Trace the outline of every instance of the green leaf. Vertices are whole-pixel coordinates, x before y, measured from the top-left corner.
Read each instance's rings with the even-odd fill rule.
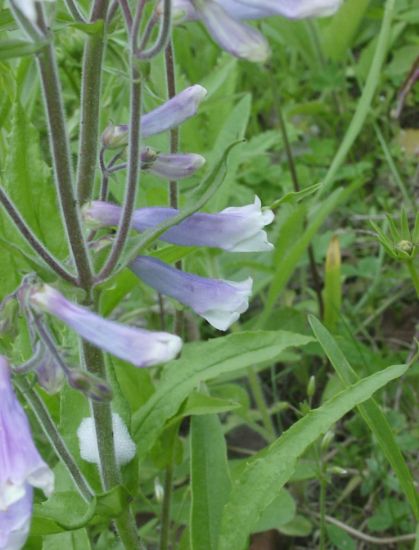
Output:
[[[34,54],[41,50],[46,44],[45,42],[32,42],[16,39],[11,39],[7,40],[0,40],[0,60],[15,58]]]
[[[80,530],[52,535],[44,537],[42,550],[91,550],[90,541],[86,529],[80,529]]]
[[[343,5],[333,19],[330,25],[322,32],[323,42],[323,48],[328,57],[334,60],[339,60],[343,59],[351,45],[353,39],[359,27],[362,22],[369,4],[371,0],[348,0]]]
[[[317,409],[311,411],[297,422],[269,447],[253,457],[242,472],[240,477],[233,486],[229,501],[225,506],[218,550],[228,550],[245,547],[248,535],[252,532],[262,514],[294,472],[298,459],[317,438],[328,430],[333,424],[357,405],[368,399],[376,391],[395,379],[403,375],[408,369],[408,365],[395,365],[366,378],[344,390]]]
[[[193,416],[191,426],[191,487],[192,493],[191,516],[191,550],[216,550],[223,509],[229,495],[231,483],[229,474],[225,441],[221,423],[216,415]]]
[[[135,437],[139,444],[138,448],[139,458],[143,458],[154,443],[164,428],[166,422],[177,413],[182,403],[199,383],[216,378],[218,375],[236,371],[265,362],[272,362],[281,352],[290,347],[297,346],[304,346],[313,340],[309,337],[285,331],[271,332],[257,332],[238,333],[204,342],[198,342],[185,345],[180,359],[172,361],[166,365],[157,391],[153,394],[148,402],[135,413],[132,419],[132,426]]]
[[[282,489],[278,495],[264,511],[257,524],[253,532],[261,532],[273,529],[278,529],[282,526],[286,525],[294,519],[296,510],[296,504],[294,499],[290,493],[286,489]]]
[[[419,496],[414,485],[412,475],[398,446],[391,428],[385,416],[373,398],[358,406],[358,411],[376,438],[384,454],[391,465],[400,482],[401,487],[407,498],[417,519],[419,519]],[[347,386],[359,381],[359,377],[348,362],[335,340],[325,327],[313,316],[309,316],[309,322],[315,335],[343,384]]]

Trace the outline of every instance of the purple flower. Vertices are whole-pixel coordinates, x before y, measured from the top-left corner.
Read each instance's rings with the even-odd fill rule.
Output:
[[[292,19],[298,19],[310,17],[318,17],[330,15],[336,12],[342,3],[342,0],[213,0],[223,8],[233,19],[258,19],[271,16],[280,15]],[[192,4],[192,0],[173,0],[173,12],[175,23],[200,19],[200,14]]]
[[[263,228],[274,220],[274,213],[268,209],[262,210],[259,198],[255,197],[255,203],[241,207],[229,207],[216,214],[198,213],[192,215],[160,236],[161,240],[182,246],[205,246],[218,248],[233,252],[246,252],[269,251],[274,247],[268,240],[267,235]],[[118,226],[121,214],[121,207],[101,201],[94,201],[83,208],[83,214],[86,221],[95,226]],[[155,207],[135,210],[133,217],[132,227],[139,232],[153,227],[177,215],[179,211],[172,208],[161,208]]]
[[[193,0],[193,4],[204,23],[208,31],[212,37],[222,48],[236,57],[255,62],[265,62],[268,58],[270,54],[269,46],[263,35],[256,29],[240,22],[229,14],[221,5],[213,0]]]
[[[141,133],[144,138],[167,131],[178,126],[196,114],[199,105],[207,94],[207,90],[203,87],[199,85],[194,85],[185,89],[174,97],[148,113],[143,115],[141,121]],[[118,148],[127,144],[128,136],[128,125],[119,125],[115,126],[111,125],[104,132],[102,136],[102,143],[107,149]]]
[[[238,0],[213,0],[218,4],[232,17],[236,19],[256,19],[266,17],[266,10],[261,10],[257,7],[252,7],[241,4]],[[172,6],[174,22],[177,23],[181,23],[185,21],[200,20],[200,15],[199,13],[192,4],[192,0],[172,0]],[[162,13],[162,3],[159,11]]]
[[[30,291],[30,304],[34,307],[48,312],[63,321],[83,338],[100,348],[138,367],[147,367],[174,359],[181,349],[182,341],[178,336],[163,332],[152,332],[142,329],[128,326],[105,319],[83,307],[77,305],[69,301],[60,293],[49,285],[43,285]]]
[[[5,511],[0,510],[0,550],[20,550],[25,544],[30,528],[32,512],[33,491],[31,486],[28,485],[24,496],[16,502],[8,507]]]
[[[10,368],[6,359],[0,355],[0,549],[8,550],[22,547],[29,531],[32,503],[32,487],[41,488],[48,497],[52,493],[54,485],[54,475],[39,454],[33,442],[29,423],[22,407],[16,397],[11,383]]]
[[[225,331],[239,318],[240,314],[247,310],[252,287],[252,278],[238,283],[230,281],[205,278],[178,270],[154,258],[139,256],[129,266],[132,271],[147,284],[162,294],[169,296],[190,307],[217,329]]]
[[[312,17],[327,16],[336,12],[342,3],[342,0],[235,0],[228,0],[230,4],[236,3],[239,6],[260,10],[260,12],[265,12],[265,16],[274,15],[281,15],[291,19],[298,19]]]
[[[157,154],[155,160],[150,164],[149,169],[151,172],[161,177],[173,180],[178,180],[190,177],[205,164],[205,158],[197,154],[189,153],[187,154]]]

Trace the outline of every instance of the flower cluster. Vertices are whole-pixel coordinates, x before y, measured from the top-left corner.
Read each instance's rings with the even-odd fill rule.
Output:
[[[168,131],[178,126],[196,113],[199,105],[207,94],[207,90],[198,84],[187,88],[159,107],[143,115],[141,119],[141,136],[145,138]],[[177,180],[193,175],[205,163],[205,159],[200,155],[191,153],[185,154],[161,154],[148,147],[144,147],[141,152],[142,169],[148,170],[162,177]],[[118,149],[128,144],[128,124],[111,125],[106,128],[102,136],[102,143],[104,150]]]
[[[257,19],[279,15],[291,19],[298,19],[330,15],[337,11],[343,0],[172,0],[175,21],[179,23],[194,20],[201,20],[216,43],[233,56],[255,62],[265,62],[269,56],[270,52],[268,44],[264,37],[257,29],[242,22],[242,20]]]
[[[29,532],[32,510],[33,488],[41,488],[48,497],[52,493],[54,485],[54,477],[52,472],[42,459],[33,442],[28,421],[23,409],[17,399],[12,387],[9,364],[4,357],[0,356],[0,550],[17,550],[23,546]]]
[[[181,303],[188,306],[219,330],[227,330],[248,307],[252,288],[252,278],[239,282],[211,279],[180,271],[156,259],[141,256],[132,261],[129,267],[141,280],[162,294],[172,297]],[[263,228],[274,220],[273,212],[268,209],[262,210],[260,200],[256,197],[254,203],[243,207],[229,207],[215,214],[199,213],[194,214],[168,230],[160,236],[161,240],[182,246],[197,246],[212,247],[234,252],[245,252],[268,251],[273,248]],[[205,96],[206,90],[200,86],[191,86],[144,117],[142,123],[142,135],[146,136],[168,130],[181,123],[196,112],[198,102]],[[83,208],[84,220],[92,227],[118,226],[121,218],[122,210],[120,206],[102,201],[94,201]],[[174,217],[180,212],[173,208],[152,207],[135,210],[132,220],[132,228],[140,232],[157,226],[161,223]],[[120,125],[106,129],[103,138],[104,145],[108,147],[125,146],[128,126]],[[166,174],[172,179],[172,171]]]

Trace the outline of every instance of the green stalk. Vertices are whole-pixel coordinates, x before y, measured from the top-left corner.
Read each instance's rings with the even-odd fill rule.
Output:
[[[419,297],[419,275],[414,265],[413,261],[407,261],[407,266],[415,288],[418,299]]]
[[[78,199],[81,204],[90,200],[94,184],[98,155],[99,129],[99,115],[102,67],[105,42],[105,22],[108,6],[108,0],[96,0],[93,7],[90,22],[93,23],[102,20],[104,24],[99,31],[87,38],[84,53],[82,78],[80,135],[77,174],[77,189]]]

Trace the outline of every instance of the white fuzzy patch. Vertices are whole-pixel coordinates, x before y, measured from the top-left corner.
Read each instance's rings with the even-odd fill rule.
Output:
[[[125,424],[119,414],[113,412],[112,418],[115,446],[116,461],[119,466],[126,464],[132,460],[136,453],[136,447],[131,437]],[[90,463],[100,464],[96,433],[93,419],[88,417],[83,419],[77,431],[81,458]]]

